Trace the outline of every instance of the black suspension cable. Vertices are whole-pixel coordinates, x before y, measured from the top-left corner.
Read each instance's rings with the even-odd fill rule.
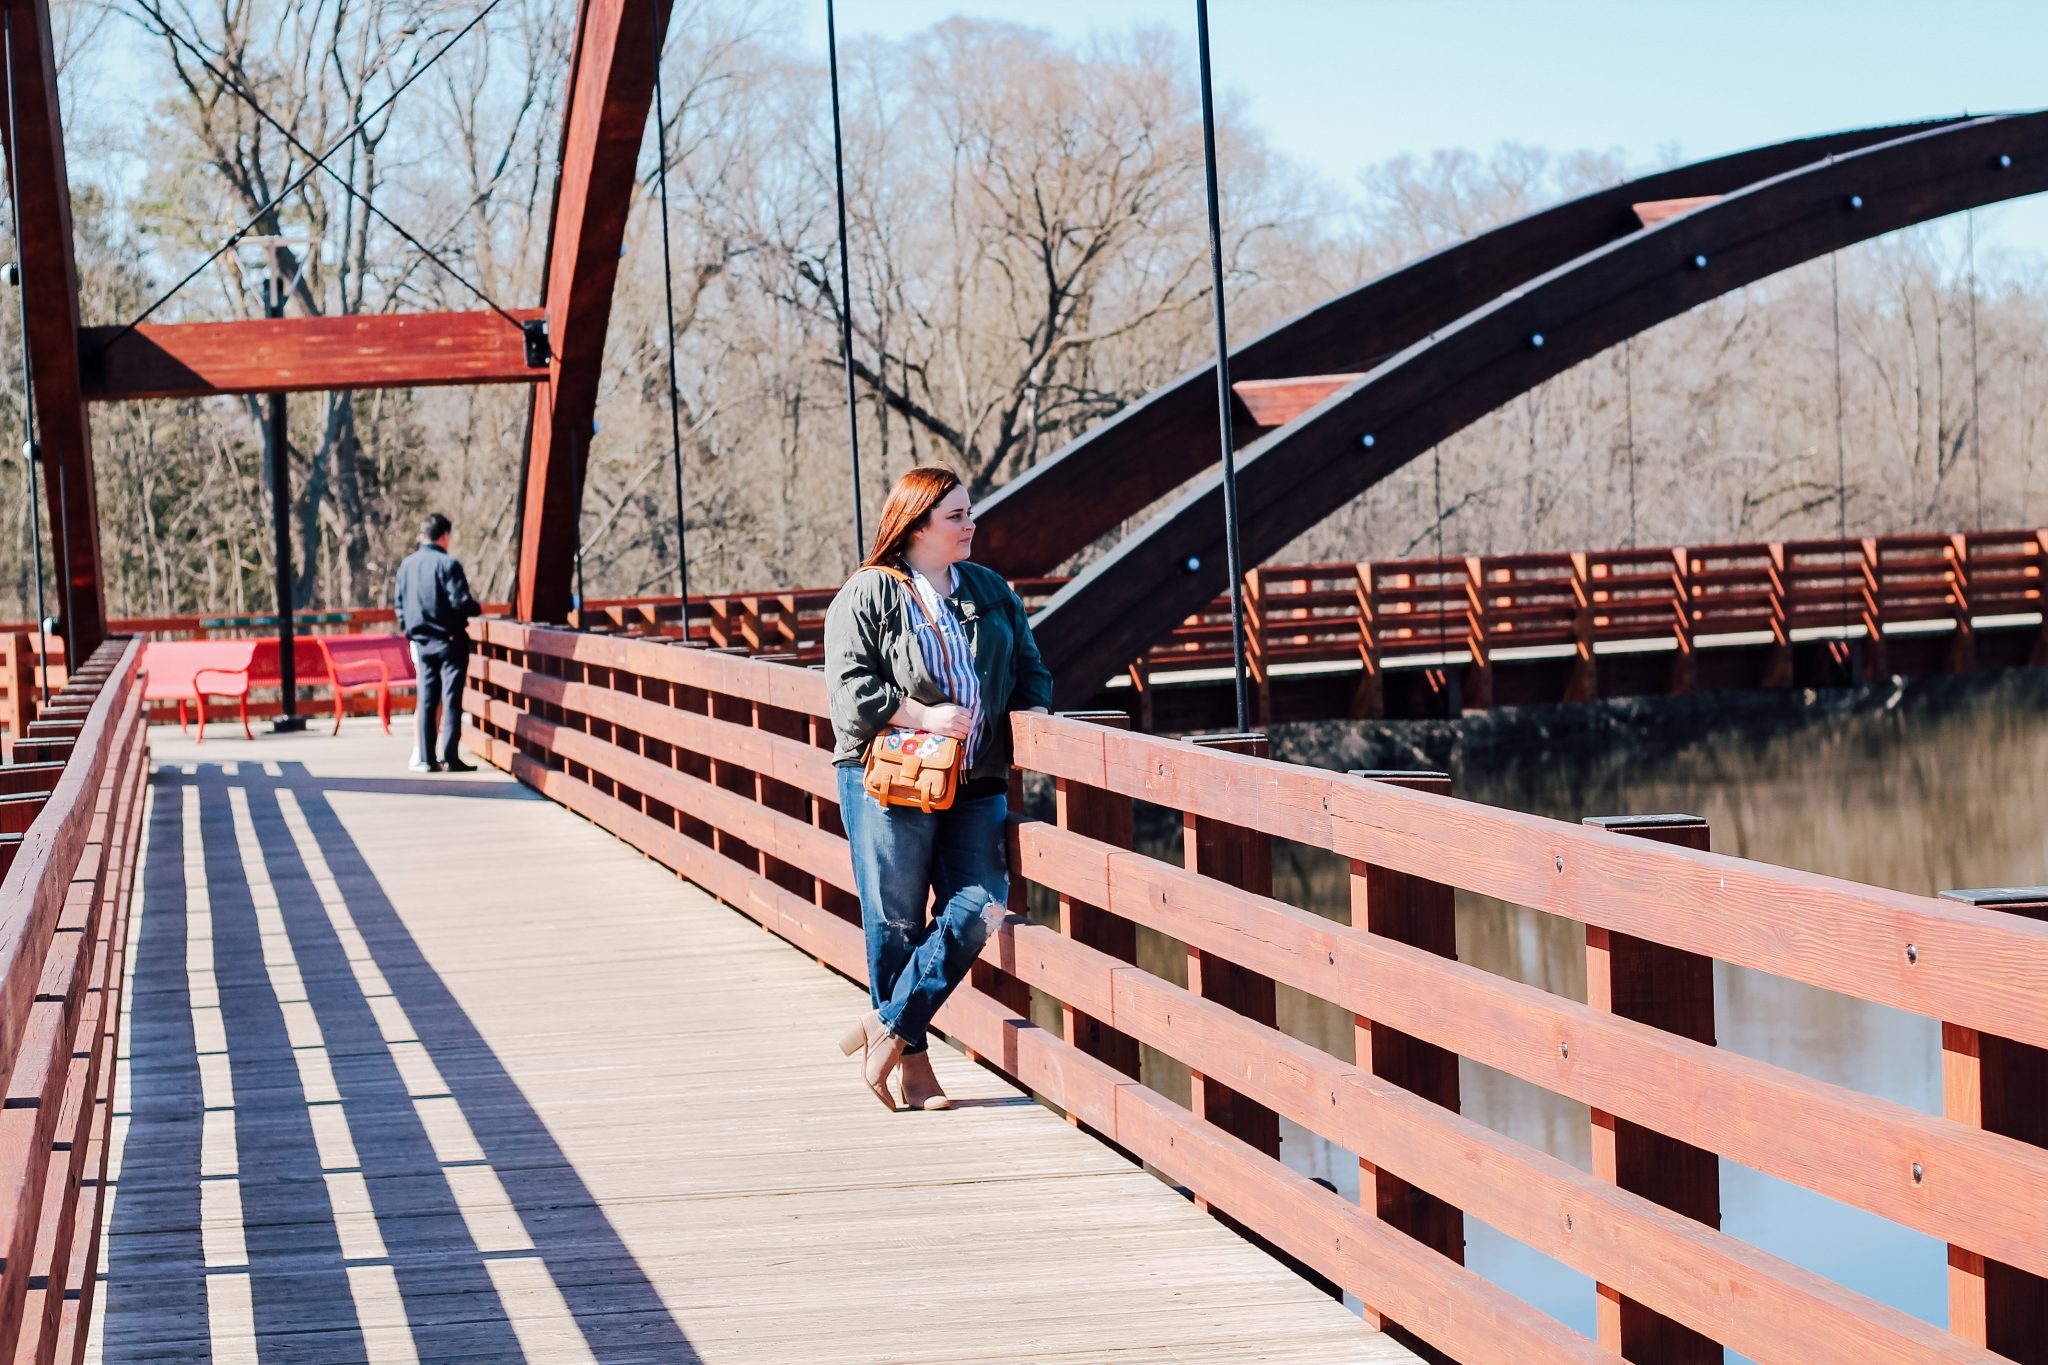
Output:
[[[52,535],[52,565],[58,572],[62,608],[64,613],[60,633],[67,650],[67,673],[74,671],[80,662],[71,649],[75,616],[73,611],[74,597],[68,563],[57,563],[57,550],[61,545],[67,549],[65,560],[69,559],[69,507],[65,463],[60,459],[54,465],[57,488],[57,506],[63,511],[65,524],[60,528],[53,516]],[[24,354],[26,354],[26,337],[24,333]],[[36,448],[40,454],[39,442]]]
[[[1447,576],[1445,569],[1444,524],[1445,516],[1443,507],[1441,449],[1439,445],[1431,448],[1434,493],[1437,600],[1439,647],[1439,667],[1446,693],[1449,685],[1449,663],[1447,655],[1447,631],[1448,615],[1445,606]]]
[[[667,177],[663,87],[661,73],[663,38],[660,0],[649,0],[650,24],[653,42],[654,85],[657,162],[667,340],[668,393],[671,416],[672,454],[682,636],[686,642],[690,636],[690,620],[683,467],[681,444]]]
[[[47,704],[49,693],[49,652],[43,561],[40,500],[37,469],[41,454],[35,433],[32,374],[29,344],[19,178],[20,123],[17,118],[10,9],[0,12],[0,58],[5,60],[8,127],[14,134],[8,159],[15,252],[15,283],[21,332],[22,395],[25,437],[23,452],[27,468],[36,608],[41,704]],[[67,655],[68,665],[75,671],[78,662]],[[67,619],[65,629],[68,634],[72,623]],[[53,541],[58,531],[53,519]]]
[[[1637,499],[1637,458],[1633,429],[1632,340],[1623,342],[1623,366],[1625,409],[1625,444],[1628,463],[1629,546],[1633,550],[1638,544]]]
[[[860,563],[867,553],[860,479],[857,404],[852,354],[850,281],[843,143],[836,43],[836,22],[834,0],[826,0],[836,195],[840,285],[840,324],[843,366],[845,374],[851,460],[852,494],[856,536],[855,564]]]
[[[325,168],[326,161],[356,137],[379,116],[412,84],[495,9],[502,0],[489,0],[485,7],[367,114],[353,125],[253,216],[233,233],[202,262],[95,349],[95,354],[103,353],[130,333],[207,268],[234,247],[315,173]]]
[[[579,440],[578,435],[572,431],[570,444],[578,494],[577,499],[578,517],[576,525],[576,542],[575,557],[577,629],[587,631],[590,627],[584,580],[584,541],[582,531],[582,495],[586,487],[587,473],[587,440]]]
[[[1226,570],[1229,582],[1237,730],[1244,733],[1252,727],[1247,671],[1243,591],[1235,462],[1233,421],[1224,276],[1221,248],[1219,197],[1206,0],[1195,0],[1197,25],[1207,211],[1216,339],[1216,366],[1219,412],[1219,433],[1225,513]]]
[[[1968,319],[1971,359],[1971,423],[1976,529],[1981,532],[1984,528],[1983,471],[1981,453],[1981,426],[1978,312],[1978,283],[1975,262],[1975,210],[1971,208],[1966,215],[1967,247],[1967,265],[1969,277],[1969,296]]]
[[[525,330],[522,323],[426,244],[393,219],[338,171],[325,164],[324,158],[315,162],[348,196],[361,202],[367,211],[390,228],[417,251],[516,329]],[[160,12],[152,11],[164,36],[186,49],[223,88],[236,95],[264,122],[270,126],[295,149],[308,158],[316,154],[263,107],[254,95],[213,64],[203,51],[166,22]]]
[[[1846,529],[1846,464],[1845,409],[1840,309],[1839,252],[1830,252],[1830,262],[1834,376],[1835,422],[1838,475],[1838,541],[1845,545],[1848,539]],[[1838,570],[1841,580],[1843,636],[1845,650],[1847,638],[1848,576],[1838,557]]]

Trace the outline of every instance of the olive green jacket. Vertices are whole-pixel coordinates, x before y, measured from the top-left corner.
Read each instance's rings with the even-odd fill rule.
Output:
[[[903,582],[880,570],[862,569],[843,586],[828,609],[825,626],[825,664],[836,743],[834,763],[860,763],[871,738],[882,729],[906,695],[929,706],[952,700],[926,666],[915,632],[925,617]],[[967,636],[978,676],[987,737],[983,747],[966,778],[1006,777],[1011,758],[1009,713],[1051,705],[1051,677],[1040,658],[1023,605],[1003,576],[987,567],[963,561],[956,565],[956,587],[948,599]]]

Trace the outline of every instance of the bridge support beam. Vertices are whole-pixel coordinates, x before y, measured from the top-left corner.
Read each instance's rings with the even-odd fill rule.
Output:
[[[570,603],[579,514],[605,339],[641,142],[651,103],[654,67],[670,16],[670,0],[583,0],[579,13],[544,289],[552,357],[547,380],[537,388],[531,410],[523,491],[516,608],[523,620],[565,621]]]
[[[1715,1042],[1713,958],[1591,925],[1587,927],[1588,1005],[1712,1046]],[[1716,1154],[1596,1109],[1592,1112],[1592,1174],[1710,1227],[1720,1226],[1719,1160]],[[1603,1284],[1598,1285],[1597,1323],[1599,1344],[1631,1361],[1655,1361],[1669,1365],[1719,1365],[1724,1355],[1721,1345]],[[1707,821],[1689,814],[1588,818],[1589,826],[1705,852],[1711,833]]]
[[[9,15],[14,95],[19,127],[4,126],[7,153],[16,171],[22,252],[20,289],[27,291],[26,335],[59,593],[51,609],[63,612],[67,659],[84,660],[105,636],[106,619],[99,549],[89,420],[81,391],[78,281],[48,0],[5,0],[0,6]],[[0,99],[0,126],[8,122],[4,101]]]

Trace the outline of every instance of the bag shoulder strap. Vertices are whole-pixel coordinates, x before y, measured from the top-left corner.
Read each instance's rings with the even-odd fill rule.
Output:
[[[910,577],[902,571],[887,565],[873,565],[868,567],[888,575],[901,583],[908,594],[935,633],[941,629],[930,608],[916,588]]]

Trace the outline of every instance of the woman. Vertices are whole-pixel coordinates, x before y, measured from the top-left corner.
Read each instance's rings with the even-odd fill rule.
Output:
[[[894,1109],[889,1080],[898,1075],[906,1105],[927,1110],[950,1107],[929,1062],[927,1033],[930,1020],[967,973],[993,925],[1009,912],[1004,846],[1012,710],[1047,711],[1052,689],[1019,598],[999,573],[968,562],[974,530],[968,491],[947,468],[919,467],[902,476],[888,496],[871,551],[827,610],[825,641],[839,798],[861,902],[873,1006],[840,1040],[844,1051],[864,1050],[864,1080],[885,1106]],[[965,767],[951,808],[931,812],[879,804],[863,787],[863,762],[870,739],[888,724],[925,730],[962,740]]]

